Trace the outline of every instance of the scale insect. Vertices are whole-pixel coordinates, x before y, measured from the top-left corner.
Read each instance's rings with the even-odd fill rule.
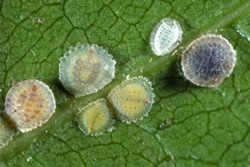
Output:
[[[5,110],[8,116],[13,120],[16,125],[18,130],[22,132],[27,132],[32,130],[40,126],[48,121],[51,117],[55,111],[56,105],[55,99],[53,93],[49,87],[41,81],[31,79],[29,80],[25,80],[17,83],[11,87],[6,96],[5,105]]]
[[[150,36],[150,46],[154,54],[158,56],[163,56],[173,51],[179,44],[182,40],[182,36],[183,32],[179,23],[179,22],[173,19],[167,18],[165,18],[161,20],[153,29]]]
[[[208,34],[200,37],[191,42],[182,55],[182,62],[181,60],[182,69],[185,78],[190,81],[194,84],[199,86],[208,87],[216,87],[220,85],[226,77],[229,77],[233,70],[236,62],[236,52],[233,48],[229,41],[220,35]]]
[[[101,89],[106,85],[111,82],[115,75],[115,66],[116,62],[112,59],[112,55],[111,55],[105,50],[101,47],[95,44],[91,45],[87,44],[81,45],[80,44],[63,55],[65,56],[60,59],[59,70],[59,78],[66,90],[72,94],[77,97],[86,95],[94,93]]]
[[[148,113],[151,109],[152,105],[154,101],[154,96],[151,82],[147,79],[142,77],[133,77],[135,78],[130,78],[126,80],[122,83],[113,89],[111,91],[108,96],[108,100],[110,101],[114,108],[116,112],[116,116],[122,121],[129,123],[131,122],[135,122],[139,119],[143,119],[143,117],[148,115]]]
[[[96,101],[89,104],[80,110],[80,111],[77,115],[77,119],[78,125],[81,131],[85,133],[87,135],[100,135],[104,133],[102,132],[109,131],[109,132],[112,131],[114,129],[112,125],[113,125],[114,121],[113,117],[109,108],[106,100],[102,98],[97,100]]]

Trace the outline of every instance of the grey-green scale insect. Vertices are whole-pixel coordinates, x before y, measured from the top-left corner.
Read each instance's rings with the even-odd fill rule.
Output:
[[[59,70],[59,78],[64,86],[69,92],[75,96],[82,96],[97,92],[99,90],[109,83],[114,78],[115,72],[115,66],[116,62],[112,59],[112,55],[108,54],[108,52],[101,47],[94,44],[92,45],[87,44],[81,45],[80,44],[63,55],[65,56],[60,59]]]

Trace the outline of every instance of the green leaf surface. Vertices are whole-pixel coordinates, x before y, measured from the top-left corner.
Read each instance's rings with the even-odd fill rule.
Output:
[[[129,0],[0,0],[0,95],[1,99],[0,106],[4,110],[4,99],[7,92],[13,82],[33,78],[41,80],[49,85],[56,96],[57,106],[56,113],[48,123],[29,133],[24,134],[18,133],[10,143],[0,151],[0,167],[24,167],[28,166],[37,167],[49,167],[53,166],[64,167],[72,166],[77,167],[87,166],[92,167],[126,166],[193,167],[245,167],[250,165],[250,104],[249,100],[250,88],[250,0],[143,0],[137,1]],[[102,97],[106,97],[110,90],[125,79],[126,75],[135,76],[145,76],[153,82],[154,91],[156,95],[156,101],[148,117],[130,125],[117,121],[115,131],[96,137],[86,137],[77,127],[74,118],[78,110],[90,102]],[[68,48],[79,43],[94,43],[102,46],[109,51],[117,62],[115,80],[99,92],[85,97],[75,98],[65,91],[58,79],[58,69],[59,59]],[[187,45],[198,36],[207,33],[214,33],[221,34],[229,40],[237,51],[237,63],[232,75],[224,81],[222,85],[214,89],[196,87],[183,78],[180,68],[180,55]],[[173,56],[158,57],[153,54],[149,47],[149,36],[153,27],[164,17],[171,17],[179,21],[184,31],[183,40]]]

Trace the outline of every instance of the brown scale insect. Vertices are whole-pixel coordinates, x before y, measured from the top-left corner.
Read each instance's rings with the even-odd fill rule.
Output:
[[[10,118],[14,121],[18,129],[22,132],[27,132],[40,126],[44,123],[48,121],[55,111],[56,105],[54,96],[52,92],[48,86],[42,82],[37,80],[26,80],[18,83],[13,86],[8,92],[6,97],[5,108],[6,112]]]

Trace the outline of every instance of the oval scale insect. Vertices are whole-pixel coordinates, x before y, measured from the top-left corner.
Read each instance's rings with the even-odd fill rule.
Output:
[[[182,39],[182,33],[183,33],[180,25],[179,22],[173,19],[167,18],[165,18],[161,20],[153,29],[150,36],[150,46],[154,54],[158,56],[162,56],[167,54],[171,52],[178,46]]]
[[[101,47],[97,45],[93,44],[93,45],[86,44],[84,45],[78,45],[66,53],[65,52],[65,56],[60,59],[59,70],[59,78],[64,86],[69,92],[75,96],[82,96],[97,92],[99,90],[109,83],[114,78],[115,72],[115,66],[116,62],[112,59],[112,55],[108,54],[108,52]]]
[[[112,125],[114,122],[112,115],[105,99],[101,98],[96,101],[89,104],[87,106],[80,110],[80,111],[77,115],[77,120],[80,130],[86,134],[87,135],[99,135],[106,131],[112,131],[113,129]]]
[[[150,110],[154,101],[154,96],[151,82],[147,79],[142,77],[133,77],[135,78],[130,78],[126,80],[122,83],[116,87],[109,93],[108,98],[111,103],[113,106],[116,112],[117,117],[122,121],[124,121],[128,123],[137,121],[139,119],[143,119],[143,117],[148,115],[148,113]]]
[[[229,77],[233,70],[235,65],[236,59],[236,53],[229,41],[220,35],[208,34],[200,37],[194,40],[185,50],[182,55],[182,59],[181,63],[183,72],[186,79],[187,79],[196,85],[206,87],[216,87],[220,85],[226,77]]]
[[[47,85],[40,81],[30,79],[32,80],[26,80],[16,83],[8,92],[6,97],[5,106],[5,110],[7,114],[15,123],[18,129],[22,132],[27,132],[40,126],[44,123],[48,121],[55,111],[56,106],[55,99],[53,93]]]

